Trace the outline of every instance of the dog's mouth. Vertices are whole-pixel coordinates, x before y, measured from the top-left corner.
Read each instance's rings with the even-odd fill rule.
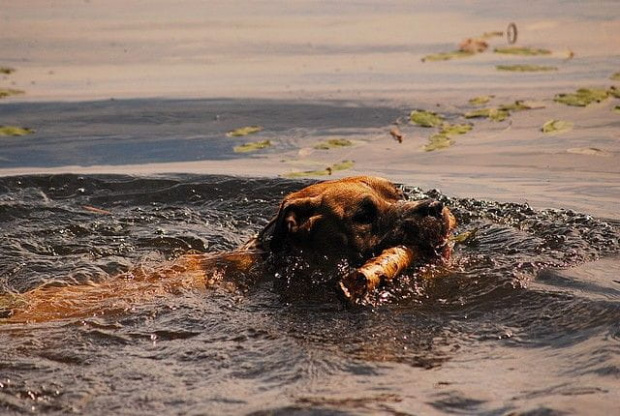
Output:
[[[456,219],[450,211],[439,202],[430,200],[417,203],[405,203],[399,207],[402,216],[400,224],[394,230],[384,241],[384,246],[377,255],[366,260],[363,265],[352,270],[338,282],[339,293],[346,300],[356,302],[380,285],[391,281],[418,261],[428,261],[432,259],[449,260],[452,250],[452,244],[449,237],[456,226]]]
[[[456,225],[456,221],[452,213],[441,202],[433,200],[425,200],[416,202],[405,202],[395,205],[393,209],[393,217],[385,227],[387,231],[376,248],[380,251],[401,245],[415,250],[425,257],[449,257],[451,244],[449,238]]]

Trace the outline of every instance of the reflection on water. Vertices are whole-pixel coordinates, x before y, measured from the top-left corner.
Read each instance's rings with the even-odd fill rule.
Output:
[[[556,210],[536,211],[527,206],[453,198],[409,188],[412,199],[429,195],[446,201],[460,219],[459,232],[476,230],[474,235],[457,245],[452,269],[417,270],[375,295],[370,305],[346,308],[331,297],[285,298],[269,278],[243,295],[216,288],[207,292],[189,291],[137,304],[124,314],[33,324],[0,324],[0,409],[7,413],[172,414],[312,414],[521,413],[586,412],[611,410],[620,366],[619,227],[576,212]],[[301,181],[185,175],[153,177],[53,175],[0,178],[0,285],[2,292],[21,292],[43,285],[63,285],[104,281],[139,264],[151,268],[189,251],[212,252],[236,248],[270,219],[283,195],[306,184]]]

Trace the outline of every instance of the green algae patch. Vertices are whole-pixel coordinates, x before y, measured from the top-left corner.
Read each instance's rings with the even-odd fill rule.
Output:
[[[462,135],[467,133],[473,129],[473,125],[468,123],[466,124],[454,124],[444,123],[441,127],[439,134],[443,135],[448,136]]]
[[[615,88],[617,87],[612,86],[608,91],[608,94],[613,97],[615,98],[619,98],[620,100],[620,89]]]
[[[516,47],[498,47],[494,49],[494,52],[500,54],[505,54],[523,56],[533,56],[550,55],[552,51],[545,49],[534,48],[526,47]]]
[[[616,114],[620,114],[620,106],[615,106],[613,109],[613,110]]]
[[[470,51],[458,50],[454,50],[456,51],[447,52],[432,54],[426,56],[422,58],[422,62],[432,62],[445,61],[470,57],[477,53]]]
[[[0,136],[23,136],[35,133],[33,129],[15,126],[0,126]]]
[[[0,88],[0,99],[12,96],[24,94],[24,91],[22,90],[10,89],[6,89]]]
[[[15,72],[16,71],[14,68],[8,67],[0,67],[0,74],[7,75],[9,75]]]
[[[248,135],[257,133],[263,130],[263,127],[259,126],[245,126],[247,127],[242,127],[228,132],[226,135],[228,137],[239,137],[246,136]]]
[[[467,112],[463,116],[468,119],[477,118],[486,118],[490,117],[491,111],[495,109],[489,108],[481,108],[483,109],[479,109]]]
[[[354,161],[350,160],[344,160],[331,166],[332,171],[339,171],[351,169],[354,165]]]
[[[233,147],[234,153],[247,153],[256,151],[264,149],[272,146],[272,142],[269,140],[262,141],[252,142]]]
[[[423,127],[435,127],[440,126],[443,122],[443,117],[435,113],[423,110],[413,110],[410,115],[410,119],[411,123]]]
[[[353,142],[347,139],[330,139],[319,143],[314,146],[314,149],[321,150],[328,150],[352,146]]]
[[[429,142],[422,148],[428,152],[448,148],[454,144],[452,137],[465,134],[473,129],[473,125],[468,123],[466,124],[457,124],[443,123],[440,128],[439,132],[432,135],[429,139]]]
[[[611,80],[616,81],[620,81],[620,72],[615,72],[617,73],[612,74],[610,78]]]
[[[507,104],[503,104],[496,107],[487,107],[474,110],[467,112],[463,115],[466,119],[479,118],[486,118],[492,121],[500,122],[505,120],[514,112],[529,110],[537,108],[544,108],[544,106],[539,103],[516,100],[515,102]]]
[[[562,120],[552,119],[542,124],[541,131],[546,134],[558,134],[566,132],[572,130],[574,123],[568,121]]]
[[[559,69],[554,66],[539,65],[519,64],[515,64],[513,65],[496,65],[496,69],[499,71],[518,72],[545,72],[556,71]]]
[[[486,104],[492,100],[495,96],[493,95],[485,95],[483,96],[479,96],[472,98],[468,100],[469,104],[472,105],[477,106]]]
[[[327,169],[317,170],[301,171],[297,172],[293,172],[282,175],[283,176],[289,178],[298,178],[314,176],[323,176],[330,175],[331,173],[332,172],[327,170],[331,168],[325,168]]]
[[[324,169],[295,172],[288,173],[281,176],[289,178],[296,178],[314,176],[328,176],[333,174],[333,172],[351,169],[355,165],[354,161],[348,160],[344,160],[327,167]]]
[[[455,143],[451,138],[446,135],[441,133],[433,134],[429,139],[429,143],[425,145],[423,149],[428,152],[433,151],[444,149],[451,146]]]
[[[580,88],[574,93],[563,94],[558,94],[554,97],[554,101],[560,103],[571,106],[585,107],[593,103],[598,103],[605,100],[609,97],[609,91],[604,89],[598,89]]]
[[[477,118],[486,118],[492,121],[500,122],[506,120],[510,115],[509,111],[496,108],[483,108],[481,109],[475,110],[465,113],[464,117],[468,119]]]

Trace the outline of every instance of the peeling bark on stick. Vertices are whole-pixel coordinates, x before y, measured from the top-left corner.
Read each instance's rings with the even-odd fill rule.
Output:
[[[341,291],[346,299],[354,300],[373,290],[381,284],[391,281],[412,264],[416,257],[415,253],[411,248],[403,246],[398,246],[384,250],[379,256],[370,260],[361,267],[353,271],[343,278],[339,285]]]

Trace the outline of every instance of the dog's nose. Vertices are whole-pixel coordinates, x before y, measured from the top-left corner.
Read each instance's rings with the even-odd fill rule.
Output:
[[[424,215],[437,217],[441,217],[443,211],[444,205],[443,203],[432,199],[427,199],[429,200],[424,200],[418,203],[415,210],[421,215]]]

